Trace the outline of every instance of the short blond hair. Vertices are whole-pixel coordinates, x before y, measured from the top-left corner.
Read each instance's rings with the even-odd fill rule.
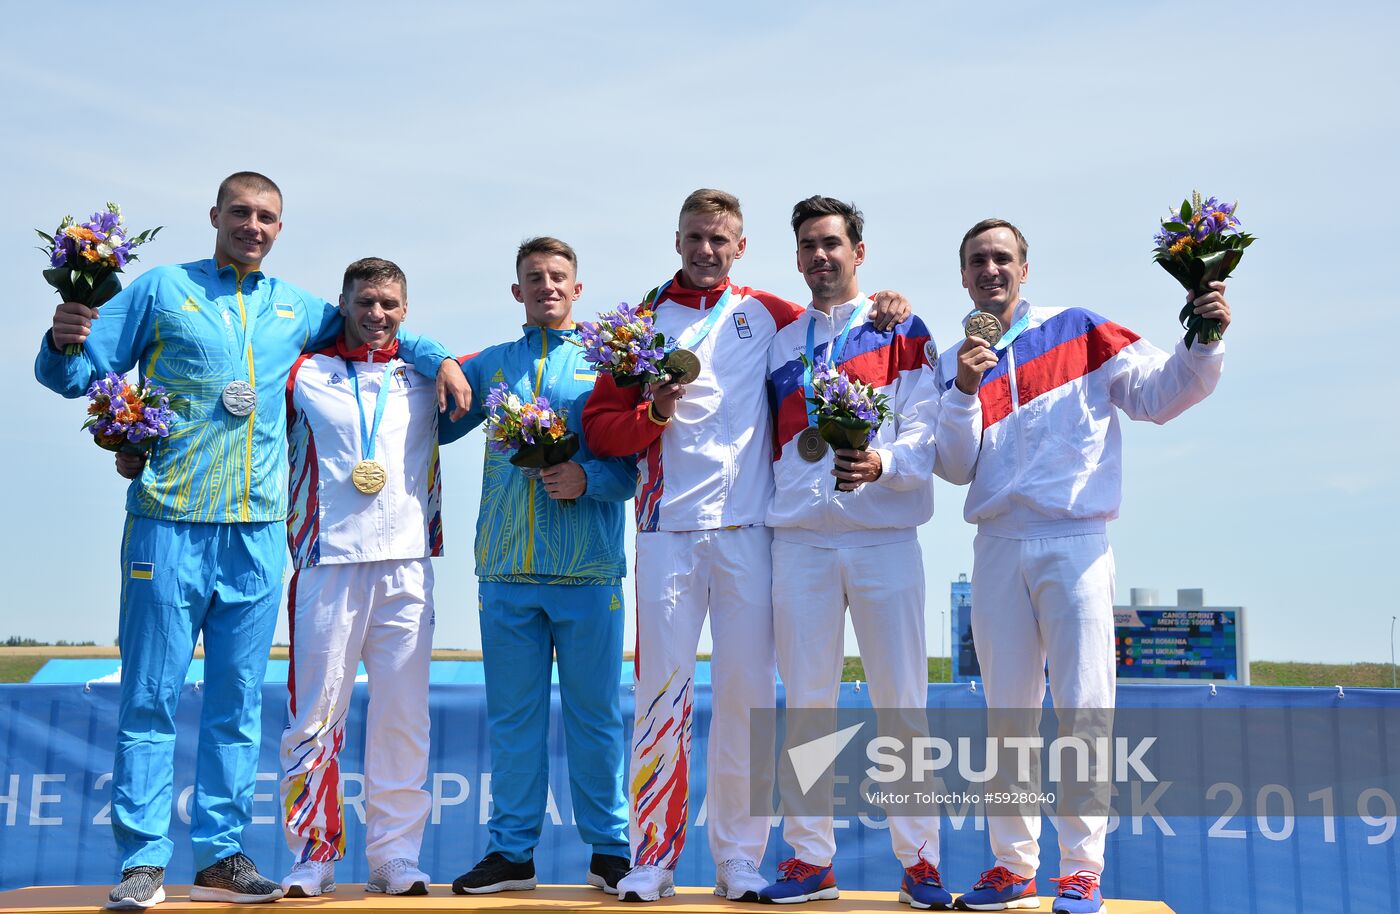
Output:
[[[709,215],[732,215],[738,222],[742,234],[743,220],[740,202],[736,196],[721,190],[706,188],[702,188],[694,191],[684,200],[678,217],[682,221],[687,214],[694,213]]]

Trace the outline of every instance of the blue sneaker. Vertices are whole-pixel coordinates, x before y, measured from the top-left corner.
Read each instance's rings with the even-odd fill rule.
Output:
[[[958,897],[954,904],[955,909],[994,911],[1010,909],[1033,909],[1039,907],[1034,878],[1021,878],[1002,866],[998,865],[982,874],[970,891]]]
[[[917,909],[926,909],[947,910],[952,902],[952,895],[942,886],[941,877],[936,867],[926,861],[921,854],[918,860],[914,865],[905,868],[898,899],[902,903],[906,903]]]
[[[792,858],[779,864],[779,880],[759,891],[759,900],[765,903],[790,904],[816,900],[831,900],[840,898],[832,865],[820,866],[806,863],[796,858]]]
[[[1053,914],[1100,914],[1105,911],[1099,885],[1099,875],[1091,871],[1081,870],[1069,876],[1050,879],[1060,888],[1052,907]]]

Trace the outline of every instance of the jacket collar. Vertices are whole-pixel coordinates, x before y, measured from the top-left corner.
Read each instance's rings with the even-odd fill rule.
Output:
[[[731,284],[727,276],[720,283],[709,289],[693,289],[682,285],[682,274],[678,271],[661,298],[697,310],[704,310],[714,307],[723,293]]]
[[[336,340],[335,351],[337,355],[347,360],[366,362],[386,362],[398,356],[399,341],[396,337],[388,347],[380,349],[370,349],[367,343],[350,349],[343,335]]]

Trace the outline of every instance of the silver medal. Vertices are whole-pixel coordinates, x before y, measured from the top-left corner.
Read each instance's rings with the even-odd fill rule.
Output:
[[[257,406],[257,393],[251,384],[243,380],[235,380],[228,383],[222,392],[221,400],[224,407],[232,416],[245,417],[251,414]]]

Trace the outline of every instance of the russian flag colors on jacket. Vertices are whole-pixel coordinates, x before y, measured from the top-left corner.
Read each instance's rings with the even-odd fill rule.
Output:
[[[917,526],[931,518],[933,507],[932,469],[935,456],[934,430],[938,415],[941,389],[931,357],[937,352],[925,324],[915,315],[883,333],[869,320],[853,328],[839,357],[838,368],[849,377],[866,383],[888,396],[892,414],[881,426],[869,446],[879,453],[882,465],[881,477],[851,492],[835,492],[834,456],[830,450],[818,462],[808,462],[797,454],[796,437],[809,424],[802,362],[809,325],[815,322],[814,356],[823,359],[855,309],[867,300],[862,294],[835,307],[831,316],[810,306],[799,319],[778,332],[769,350],[769,384],[775,418],[775,494],[765,520],[777,539],[816,545],[864,546],[914,539]]]
[[[984,374],[977,394],[965,394],[955,386],[957,346],[951,347],[939,358],[939,377],[944,390],[938,428],[937,473],[955,484],[971,483],[965,505],[965,519],[987,534],[1014,538],[1032,538],[1102,531],[1106,522],[1117,516],[1121,500],[1121,436],[1118,409],[1132,419],[1165,423],[1208,396],[1217,384],[1223,365],[1224,343],[1199,344],[1188,350],[1180,341],[1171,356],[1114,322],[1083,308],[1043,308],[1020,302],[1012,323],[1028,315],[1028,324],[999,355],[999,363]]]

